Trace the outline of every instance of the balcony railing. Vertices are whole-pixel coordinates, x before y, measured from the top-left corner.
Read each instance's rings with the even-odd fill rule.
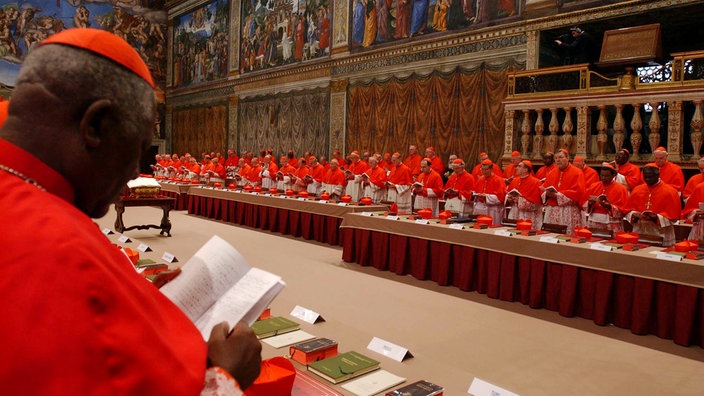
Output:
[[[623,74],[615,77],[605,76],[591,69],[585,64],[515,72],[509,75],[508,92],[505,102],[505,136],[504,157],[508,158],[513,150],[521,151],[525,158],[541,159],[543,153],[565,147],[572,154],[582,156],[593,163],[612,159],[615,152],[626,147],[633,155],[632,160],[643,162],[651,160],[653,148],[666,146],[672,161],[679,162],[686,167],[694,167],[702,148],[702,103],[704,99],[704,51],[673,53],[673,59],[664,66],[647,69],[647,73],[634,73],[634,68],[626,68]]]

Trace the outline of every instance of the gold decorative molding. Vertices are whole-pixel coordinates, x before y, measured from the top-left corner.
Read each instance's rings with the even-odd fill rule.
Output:
[[[347,87],[349,84],[349,80],[347,79],[343,79],[341,80],[336,80],[330,81],[330,88],[332,93],[345,92],[346,92]]]

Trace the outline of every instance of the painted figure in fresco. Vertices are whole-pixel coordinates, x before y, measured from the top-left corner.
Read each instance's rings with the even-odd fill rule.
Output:
[[[355,0],[353,11],[353,19],[352,42],[353,44],[360,45],[363,43],[365,34],[365,6],[362,0]]]
[[[429,0],[413,0],[412,8],[411,23],[411,27],[409,37],[418,35],[423,34],[427,26]]]
[[[296,15],[297,22],[294,35],[295,37],[295,59],[299,61],[303,59],[303,48],[305,40],[306,31],[304,22],[304,18],[300,13]]]
[[[409,36],[410,32],[411,15],[412,7],[412,0],[397,0],[396,13],[396,30],[395,28],[394,38],[405,38]]]
[[[365,22],[364,37],[362,45],[365,47],[372,45],[376,39],[377,31],[377,19],[376,0],[366,0],[365,18]]]
[[[432,27],[437,31],[446,31],[448,27],[447,24],[447,17],[449,6],[448,0],[437,0],[435,7],[435,11],[433,15],[433,22]]]
[[[291,35],[292,25],[291,23],[290,14],[287,14],[283,22],[282,33],[282,42],[283,58],[285,64],[291,59],[292,53],[292,44]]]
[[[463,4],[462,0],[449,0],[449,8],[447,12],[447,28],[451,30],[463,28],[467,25],[467,20],[465,17],[463,10]]]
[[[81,5],[76,10],[73,20],[73,26],[77,28],[87,28],[91,26],[91,24],[89,20],[90,12],[85,6]]]
[[[327,55],[330,51],[330,32],[331,34],[330,25],[330,21],[327,8],[325,6],[321,6],[319,19],[320,21],[319,46],[320,50]]]
[[[377,33],[376,42],[383,42],[388,41],[391,37],[389,29],[390,25],[390,16],[389,12],[392,4],[392,0],[377,0]]]

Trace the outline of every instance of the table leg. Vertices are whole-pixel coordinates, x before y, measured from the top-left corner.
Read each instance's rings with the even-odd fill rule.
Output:
[[[166,234],[166,235],[170,237],[171,236],[170,232],[172,225],[169,218],[169,213],[172,207],[172,205],[171,204],[167,204],[162,206],[163,212],[163,217],[162,217],[160,226],[161,230],[160,235]]]
[[[122,216],[124,212],[124,206],[119,203],[115,203],[115,209],[117,214],[115,224],[115,231],[122,233],[124,230],[124,225]]]

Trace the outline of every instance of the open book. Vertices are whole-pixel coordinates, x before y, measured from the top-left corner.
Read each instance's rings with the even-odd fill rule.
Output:
[[[203,336],[207,340],[213,327],[225,320],[232,326],[242,319],[251,325],[269,305],[286,285],[280,277],[260,269],[251,267],[236,249],[218,236],[214,236],[197,251],[182,267],[182,273],[175,279],[161,288],[162,293],[178,306],[194,323]]]

